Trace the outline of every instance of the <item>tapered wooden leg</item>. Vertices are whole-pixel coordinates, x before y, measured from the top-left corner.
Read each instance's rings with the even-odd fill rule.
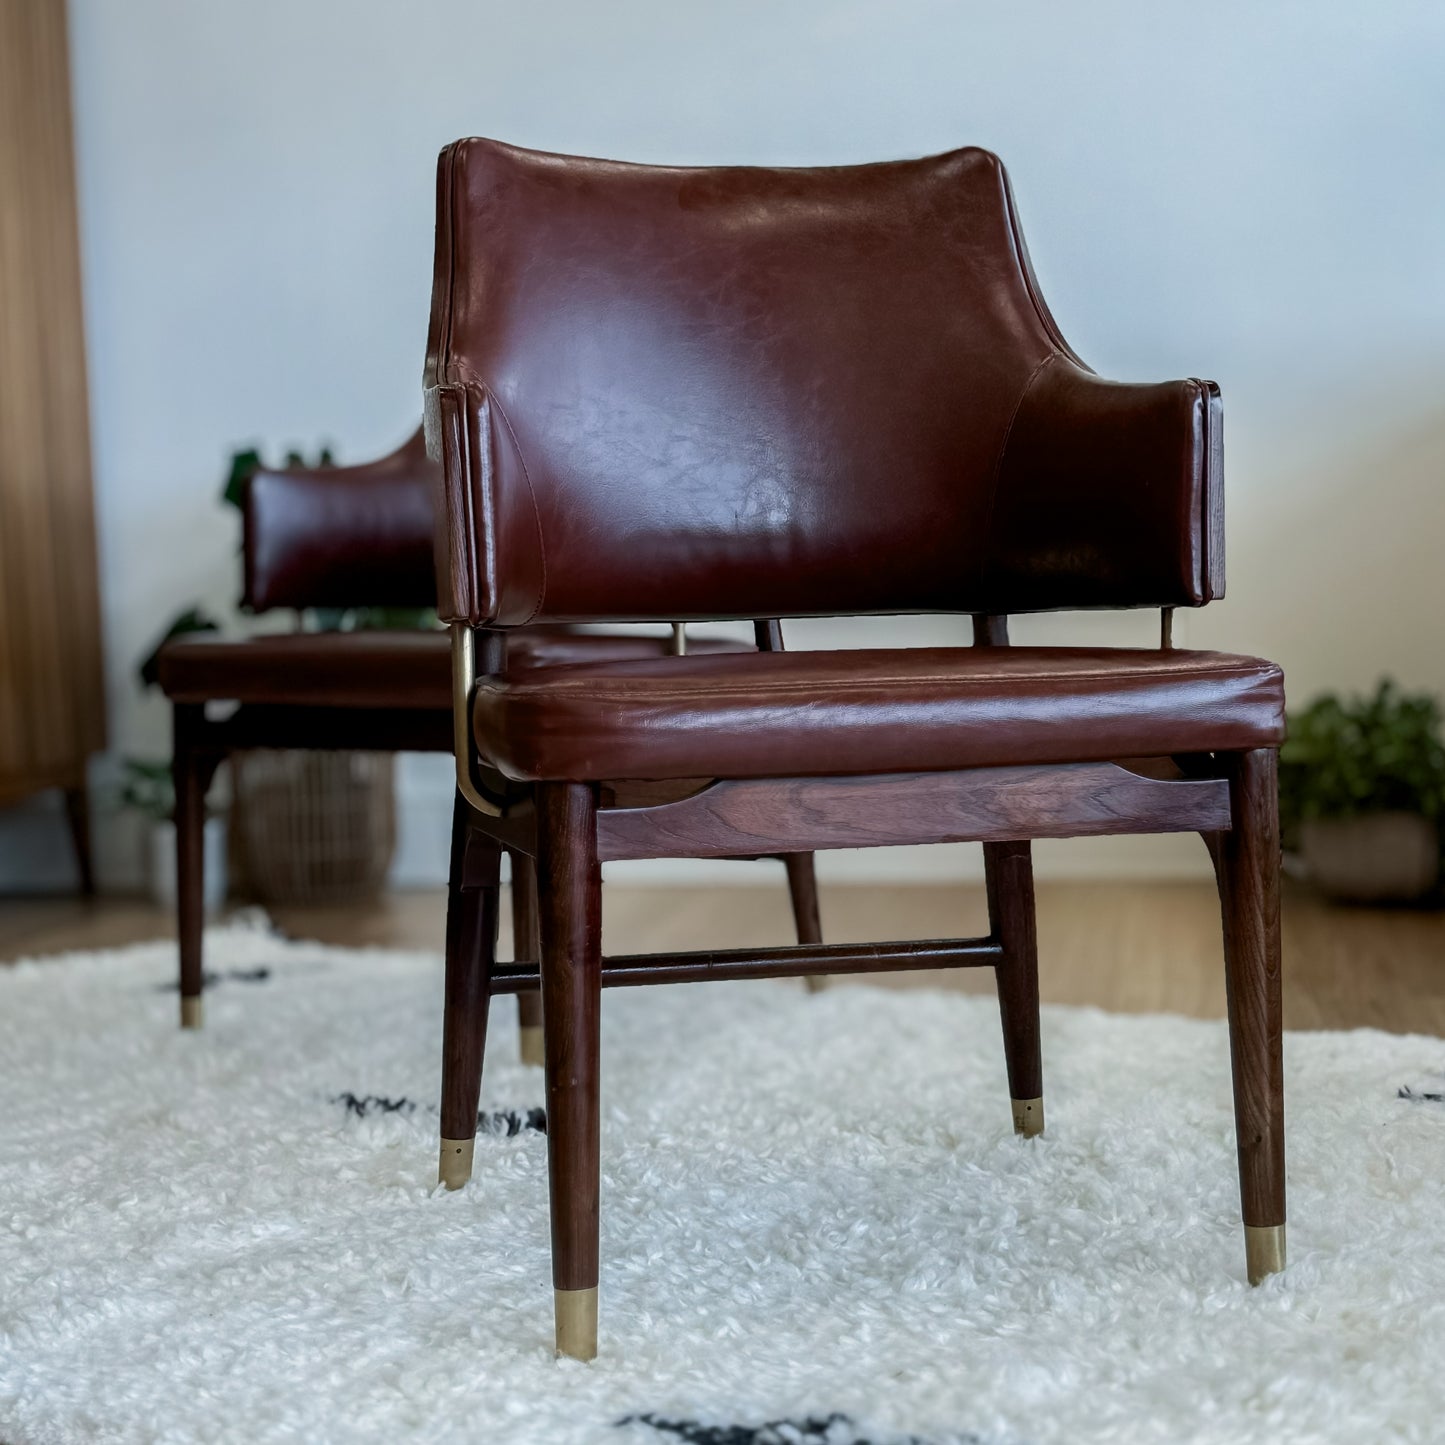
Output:
[[[461,1188],[471,1176],[490,997],[490,978],[496,952],[499,919],[500,847],[489,836],[472,828],[470,805],[458,794],[454,806],[447,912],[439,1180],[449,1191]]]
[[[1030,842],[1024,841],[984,843],[986,883],[991,932],[1003,947],[1004,959],[995,969],[1015,1132],[1030,1138],[1043,1132],[1044,1124],[1035,907]]]
[[[556,1344],[557,1353],[588,1361],[597,1353],[597,1292],[599,1273],[599,1049],[601,962],[601,873],[596,851],[595,797],[590,787],[576,784],[543,784],[538,790],[540,927],[545,1054]]]
[[[69,830],[76,859],[80,892],[84,898],[93,898],[96,892],[94,878],[90,820],[89,797],[84,781],[74,787],[65,789],[63,795]]]
[[[537,914],[537,884],[535,863],[527,854],[510,851],[513,930],[513,959],[518,960],[536,960],[541,956]],[[539,991],[525,991],[517,994],[520,1060],[523,1064],[541,1067],[544,1063],[541,995]]]
[[[814,857],[812,853],[784,855],[797,942],[801,944],[822,943],[822,938]],[[825,986],[823,977],[808,975],[803,980],[809,992],[815,992]]]
[[[177,923],[179,954],[180,1018],[182,1028],[199,1029],[203,1022],[203,967],[202,944],[204,921],[204,835],[206,790],[215,765],[200,745],[198,735],[204,727],[204,707],[187,704],[173,708],[173,780],[175,796]]]
[[[1268,748],[1235,755],[1229,759],[1232,826],[1215,844],[1223,914],[1226,979],[1240,1181],[1248,1278],[1255,1284],[1285,1267],[1285,1168],[1283,1098],[1280,919],[1280,849],[1277,788],[1277,754]]]

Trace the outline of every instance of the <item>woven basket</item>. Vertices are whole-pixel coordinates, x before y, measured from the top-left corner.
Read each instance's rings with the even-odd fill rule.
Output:
[[[244,891],[262,903],[338,903],[375,896],[384,884],[395,848],[396,822],[393,755],[388,753],[265,750],[233,756],[232,850]]]

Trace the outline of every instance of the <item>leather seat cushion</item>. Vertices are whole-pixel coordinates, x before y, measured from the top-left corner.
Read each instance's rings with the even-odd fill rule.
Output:
[[[568,665],[483,682],[476,695],[474,721],[480,750],[514,779],[578,780],[791,776],[930,770],[1136,757],[1275,746],[1283,739],[1283,677],[1276,665],[1253,658],[1201,651],[1014,647],[695,655]]]
[[[451,663],[449,634],[437,631],[364,631],[347,633],[287,633],[227,642],[203,634],[172,639],[161,651],[158,671],[160,687],[173,702],[231,701],[252,704],[451,711]],[[508,674],[523,674],[539,668],[599,661],[657,659],[670,654],[671,638],[633,634],[585,632],[562,627],[520,629],[508,636]],[[716,638],[689,639],[689,649],[703,656],[751,649],[749,644]]]

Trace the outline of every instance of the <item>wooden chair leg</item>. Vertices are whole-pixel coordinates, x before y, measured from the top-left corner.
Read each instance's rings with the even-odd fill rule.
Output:
[[[1014,1125],[1017,1134],[1030,1137],[1043,1133],[1044,1124],[1035,907],[1030,844],[1027,840],[983,844],[990,929],[1002,946],[1005,959],[995,968]]]
[[[537,913],[537,887],[535,863],[528,855],[513,851],[509,853],[511,865],[511,894],[513,925],[513,958],[517,960],[535,960],[541,957]],[[544,1062],[542,1005],[540,991],[528,991],[517,994],[520,1060],[523,1064],[541,1067]]]
[[[1230,761],[1232,830],[1217,837],[1215,848],[1223,915],[1226,980],[1240,1181],[1248,1276],[1252,1285],[1283,1269],[1286,1261],[1280,926],[1280,848],[1277,789],[1277,753],[1268,748],[1235,755]]]
[[[586,784],[543,784],[538,790],[540,923],[555,1319],[557,1353],[588,1361],[596,1356],[599,1264],[599,1045],[601,966],[601,873],[596,850],[596,810],[594,793]]]
[[[96,892],[94,877],[88,790],[83,780],[75,786],[64,790],[63,796],[68,825],[76,861],[81,896],[88,899],[94,897]]]
[[[450,1190],[460,1189],[471,1177],[490,998],[490,975],[495,958],[499,923],[500,847],[488,835],[472,829],[470,805],[458,794],[454,806],[447,911],[439,1182]]]
[[[783,859],[786,869],[797,942],[801,944],[821,943],[823,939],[821,928],[814,855],[809,853],[783,855]],[[809,975],[803,979],[808,992],[817,992],[825,986],[825,979],[820,976]]]
[[[179,962],[180,1019],[182,1028],[199,1029],[203,1022],[203,966],[202,943],[204,923],[204,835],[206,790],[216,763],[198,745],[196,734],[204,725],[204,708],[186,703],[173,708],[173,758],[172,769],[175,800],[177,919]]]

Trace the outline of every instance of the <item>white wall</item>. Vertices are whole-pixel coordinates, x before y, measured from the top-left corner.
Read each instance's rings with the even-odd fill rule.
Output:
[[[1101,372],[1130,380],[1206,374],[1222,383],[1228,420],[1229,600],[1184,623],[1185,640],[1265,653],[1284,662],[1297,700],[1324,686],[1365,686],[1386,669],[1410,686],[1445,687],[1439,624],[1445,511],[1445,9],[1430,0],[1164,6],[1153,0],[998,5],[959,0],[735,0],[731,2],[382,0],[71,0],[99,516],[114,745],[127,751],[162,747],[165,710],[132,688],[131,661],[176,606],[199,596],[222,604],[235,594],[235,522],[213,500],[227,449],[254,437],[271,447],[329,439],[358,460],[397,441],[415,423],[429,281],[435,152],[454,136],[479,132],[538,147],[671,162],[848,162],[984,143],[1009,164],[1040,279],[1066,335]],[[1192,844],[1168,840],[1140,845],[1076,844],[1045,850],[1045,868],[1175,870],[1197,865]],[[1016,637],[1147,639],[1154,620],[1030,620]],[[845,639],[937,640],[958,634],[935,620],[868,623]],[[838,630],[798,625],[793,640],[836,640]]]

